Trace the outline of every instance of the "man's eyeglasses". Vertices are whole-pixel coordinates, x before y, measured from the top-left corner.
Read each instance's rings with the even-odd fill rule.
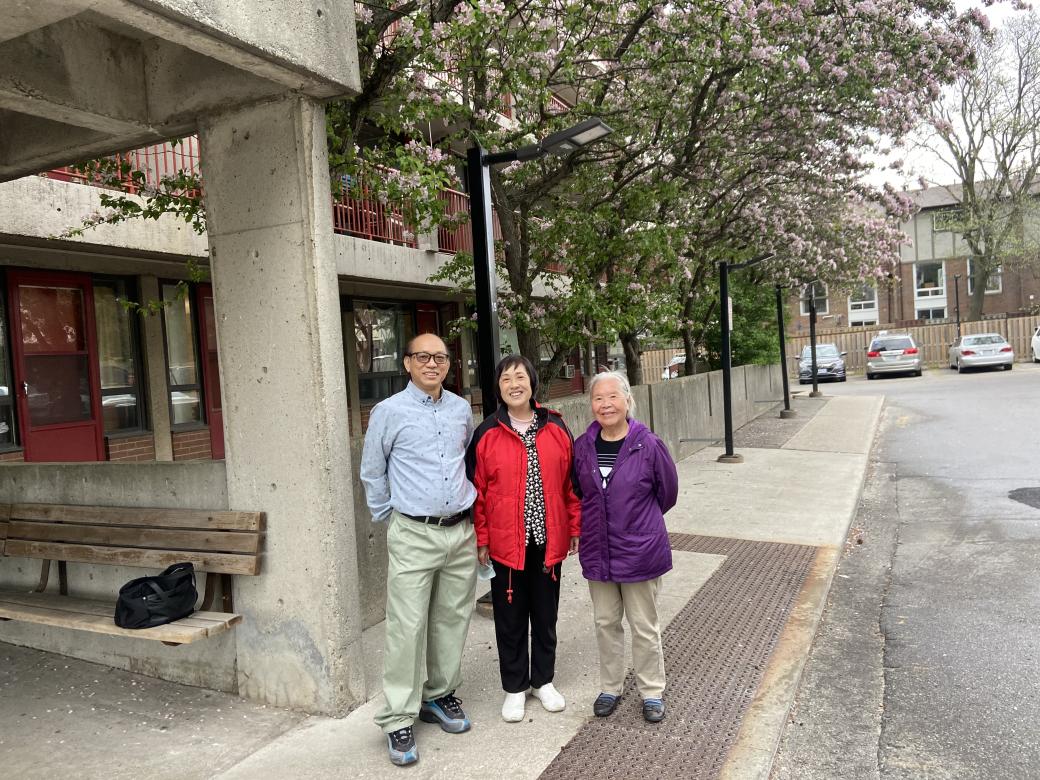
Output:
[[[445,353],[413,352],[415,353],[405,353],[405,355],[415,360],[419,363],[425,365],[432,359],[436,365],[441,366],[446,365],[450,359],[450,355]]]

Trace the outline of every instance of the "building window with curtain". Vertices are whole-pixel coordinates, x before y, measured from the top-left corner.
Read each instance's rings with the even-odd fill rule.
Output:
[[[10,340],[10,335],[7,323],[6,291],[0,284],[0,451],[14,448],[18,445],[15,417],[14,403],[15,395],[11,363]]]
[[[915,264],[914,268],[915,290],[915,297],[920,298],[935,297],[945,295],[945,282],[944,267],[942,262],[923,262]]]
[[[132,283],[124,279],[94,277],[93,286],[103,423],[105,433],[109,434],[144,430],[146,426],[140,369],[141,365],[136,317],[126,309],[124,302],[137,291],[131,289]]]
[[[196,321],[190,293],[174,282],[165,282],[160,285],[163,304],[163,320],[170,399],[171,426],[196,426],[204,422],[201,393],[201,374],[199,362]]]

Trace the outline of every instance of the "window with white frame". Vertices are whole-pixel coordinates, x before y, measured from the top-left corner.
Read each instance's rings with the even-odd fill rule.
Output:
[[[946,307],[933,307],[935,308],[916,309],[916,318],[922,320],[929,320],[946,319]]]
[[[878,301],[876,285],[866,282],[850,292],[849,301],[849,325],[875,324],[877,320]]]
[[[816,312],[819,315],[828,313],[828,306],[827,287],[821,282],[817,281],[805,286],[800,299],[800,310],[802,315],[807,316],[810,314],[810,298],[814,299]]]
[[[998,265],[989,275],[986,285],[985,294],[994,294],[1002,292],[1002,266]],[[967,285],[968,295],[972,295],[974,291],[974,280],[971,260],[969,259],[967,263]]]
[[[915,264],[914,272],[915,278],[915,294],[917,298],[924,298],[945,295],[945,281],[944,266],[942,262],[923,262]]]

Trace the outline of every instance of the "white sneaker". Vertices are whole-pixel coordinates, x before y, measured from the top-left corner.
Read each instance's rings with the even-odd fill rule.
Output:
[[[552,683],[548,683],[538,688],[532,688],[531,693],[534,697],[540,700],[545,710],[552,712],[558,712],[564,710],[566,704],[564,696],[554,687]]]
[[[521,722],[524,718],[525,712],[526,692],[521,692],[517,693],[507,693],[503,703],[501,712],[503,720],[507,722]]]

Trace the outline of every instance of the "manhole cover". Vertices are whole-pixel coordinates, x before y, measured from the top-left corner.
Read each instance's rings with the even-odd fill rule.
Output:
[[[1037,509],[1040,509],[1040,487],[1030,487],[1026,488],[1019,488],[1009,491],[1008,496],[1012,499]]]

